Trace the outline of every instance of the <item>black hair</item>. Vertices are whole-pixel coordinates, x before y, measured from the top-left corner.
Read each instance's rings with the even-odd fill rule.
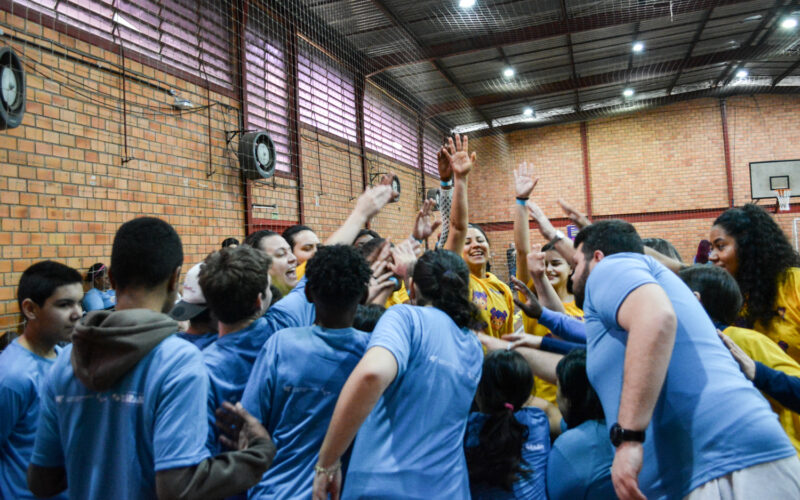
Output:
[[[487,243],[491,246],[491,245],[490,241],[483,228],[479,225],[471,223],[469,223],[467,228],[473,228],[479,231],[483,236]]]
[[[291,226],[283,231],[282,236],[287,242],[292,250],[294,252],[295,242],[294,238],[297,234],[303,231],[309,231],[313,232],[313,230],[307,226],[299,224]]]
[[[58,287],[82,282],[82,277],[77,270],[58,262],[47,260],[33,264],[22,273],[17,289],[17,299],[20,310],[22,310],[22,302],[28,298],[41,307]]]
[[[524,468],[525,463],[522,457],[522,448],[528,436],[528,428],[518,421],[514,415],[514,411],[522,407],[528,398],[533,387],[533,374],[526,360],[516,351],[500,350],[489,353],[485,358],[481,379],[477,389],[476,400],[479,410],[489,415],[481,428],[478,446],[465,448],[465,452],[471,484],[483,484],[511,491],[514,483],[520,478],[529,475],[530,471]]]
[[[541,248],[541,252],[545,252],[553,250],[557,250],[556,247],[556,243],[555,241],[551,241],[547,243]]]
[[[800,259],[784,233],[770,215],[762,208],[753,204],[747,204],[742,207],[729,209],[717,218],[712,225],[718,225],[735,240],[735,249],[738,266],[736,279],[746,304],[743,313],[746,324],[751,327],[757,322],[762,322],[766,327],[775,315],[775,304],[778,288],[784,278],[782,275],[787,268],[800,266]]]
[[[471,302],[469,294],[469,271],[466,264],[461,257],[453,252],[445,250],[426,251],[419,259],[415,265],[413,273],[413,279],[422,296],[417,298],[417,303],[421,305],[429,303],[448,314],[459,327],[477,328],[479,309]]]
[[[679,261],[680,262],[684,262],[676,248],[668,241],[662,238],[643,238],[642,242],[644,246],[649,247],[666,256]]]
[[[306,288],[313,293],[315,301],[319,301],[327,306],[339,308],[343,310],[359,303],[364,299],[367,293],[371,274],[371,270],[367,262],[358,250],[349,245],[339,245],[322,246],[308,262],[305,275],[307,279]]]
[[[270,284],[271,298],[270,306],[274,305],[274,304],[284,297],[282,291],[272,284]]]
[[[724,269],[711,265],[696,264],[679,270],[679,276],[691,290],[699,293],[701,303],[706,311],[713,321],[727,325],[734,325],[743,303],[743,298],[735,279]]]
[[[642,241],[633,225],[625,221],[617,219],[611,219],[593,223],[579,232],[574,241],[575,249],[583,242],[583,253],[589,259],[597,249],[602,251],[605,256],[626,252],[644,254],[644,247]]]
[[[225,248],[211,254],[207,257],[202,265],[198,278],[199,283],[209,309],[223,323],[231,324],[252,316],[258,312],[256,301],[259,295],[265,292],[269,283],[269,270],[271,263],[271,258],[263,252],[246,245],[235,247]]]
[[[90,266],[85,276],[84,281],[88,283],[93,283],[97,279],[102,278],[106,273],[107,269],[105,264],[98,262]]]
[[[376,237],[363,244],[358,247],[357,248],[363,257],[367,259],[382,245],[383,245],[386,240],[380,237]]]
[[[117,291],[124,290],[129,287],[139,287],[152,288],[168,279],[183,262],[183,251],[180,237],[169,223],[155,217],[140,217],[122,224],[115,235],[112,250],[110,271]]]
[[[269,230],[259,230],[247,236],[242,244],[250,246],[256,249],[261,250],[260,245],[261,240],[265,238],[277,235],[279,236],[279,234],[273,231]]]
[[[363,236],[368,235],[372,237],[373,238],[381,238],[381,236],[376,232],[370,229],[365,228],[360,230],[359,231],[353,241],[355,242],[356,241]]]
[[[605,420],[603,409],[597,394],[588,379],[586,368],[586,349],[577,349],[571,351],[559,361],[556,367],[556,376],[561,397],[567,401],[568,411],[562,411],[563,418],[570,429],[590,420]]]
[[[240,243],[238,239],[231,237],[229,237],[222,241],[221,246],[221,248],[226,248],[232,245],[234,245],[238,246]]]
[[[381,316],[382,316],[386,309],[384,306],[377,304],[360,304],[357,308],[353,323],[353,328],[366,332],[372,332]]]

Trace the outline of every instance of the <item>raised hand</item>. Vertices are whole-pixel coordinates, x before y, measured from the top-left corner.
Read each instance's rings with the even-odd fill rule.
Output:
[[[538,319],[542,313],[542,307],[535,295],[523,282],[512,276],[511,280],[515,290],[521,293],[525,298],[525,302],[520,301],[516,297],[513,299],[515,303],[528,317]]]
[[[373,304],[384,305],[389,297],[394,291],[396,282],[391,279],[394,274],[389,268],[390,262],[388,258],[377,260],[370,266],[372,272],[368,288],[367,304]]]
[[[533,278],[542,278],[546,271],[546,264],[545,262],[546,254],[541,251],[543,245],[538,244],[531,246],[531,251],[527,256],[527,263],[529,272]]]
[[[560,197],[557,201],[560,206],[570,220],[574,222],[581,230],[592,223],[591,222],[586,215],[579,212]]]
[[[417,260],[413,245],[407,240],[405,240],[391,249],[392,257],[393,262],[389,266],[393,273],[405,280],[413,273],[413,268]]]
[[[388,203],[400,194],[392,190],[391,186],[392,176],[389,174],[385,174],[378,185],[367,188],[359,197],[357,201],[355,210],[368,220],[374,216]]]
[[[539,177],[534,177],[534,173],[533,166],[528,164],[527,162],[522,162],[517,169],[514,170],[515,192],[517,198],[523,199],[527,199],[530,195],[539,181]]]
[[[545,214],[537,204],[530,199],[526,204],[530,215],[538,224],[540,232],[545,239],[550,240],[556,235],[556,230]]]
[[[433,208],[435,205],[435,201],[431,199],[426,199],[416,217],[412,235],[417,240],[426,240],[441,224],[441,220],[434,220],[433,212]]]
[[[442,181],[449,181],[452,177],[453,173],[448,157],[443,153],[444,147],[437,152],[437,165],[441,182]]]
[[[476,162],[476,155],[473,151],[470,155],[468,145],[468,137],[454,134],[454,139],[449,137],[447,146],[443,147],[441,151],[447,159],[454,175],[458,178],[463,178],[467,176]]]
[[[258,438],[265,438],[271,440],[267,431],[257,419],[244,409],[241,403],[232,404],[226,401],[216,411],[216,425],[222,432],[219,438],[223,445],[231,449],[238,450],[242,450],[248,447],[251,441]]]

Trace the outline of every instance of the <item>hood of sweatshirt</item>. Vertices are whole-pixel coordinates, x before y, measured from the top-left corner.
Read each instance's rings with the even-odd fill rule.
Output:
[[[119,311],[100,310],[89,313],[84,320],[76,326],[72,341],[73,345],[71,363],[76,376],[89,390],[102,391],[109,389],[165,338],[179,331],[177,322],[165,314],[146,309],[127,309]]]

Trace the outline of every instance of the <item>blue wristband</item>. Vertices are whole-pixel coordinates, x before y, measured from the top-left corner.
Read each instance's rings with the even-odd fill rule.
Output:
[[[453,185],[453,181],[451,180],[447,181],[440,181],[440,183],[441,187],[445,188],[446,187],[452,187]]]
[[[522,206],[526,206],[526,201],[528,200],[525,200],[517,198],[516,201],[516,203]]]

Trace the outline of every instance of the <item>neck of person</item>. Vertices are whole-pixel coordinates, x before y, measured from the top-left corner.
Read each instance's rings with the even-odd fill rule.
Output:
[[[41,357],[51,359],[56,357],[55,348],[56,342],[44,338],[39,333],[32,325],[28,324],[25,329],[24,333],[19,338],[20,345],[31,352]]]
[[[221,320],[219,323],[219,339],[226,335],[240,331],[250,326],[254,322],[258,319],[259,315],[254,315],[232,323],[223,323]]]
[[[194,335],[203,335],[207,333],[216,333],[217,329],[216,325],[213,325],[211,321],[207,322],[203,321],[196,322],[191,320],[186,331],[187,334]]]
[[[567,287],[566,280],[562,280],[555,289],[556,292],[562,302],[565,303],[574,300],[573,296],[567,291]]]
[[[155,312],[164,313],[169,310],[173,305],[175,296],[167,289],[166,282],[151,289],[141,288],[128,288],[124,290],[117,290],[115,310],[138,309],[148,309]]]
[[[326,329],[338,329],[351,328],[353,324],[358,304],[354,304],[353,306],[344,308],[340,307],[331,307],[320,304],[315,304],[316,308],[316,319],[315,324]]]
[[[470,271],[470,274],[476,277],[481,279],[486,277],[487,268],[486,263],[480,264],[475,264],[467,263]]]

